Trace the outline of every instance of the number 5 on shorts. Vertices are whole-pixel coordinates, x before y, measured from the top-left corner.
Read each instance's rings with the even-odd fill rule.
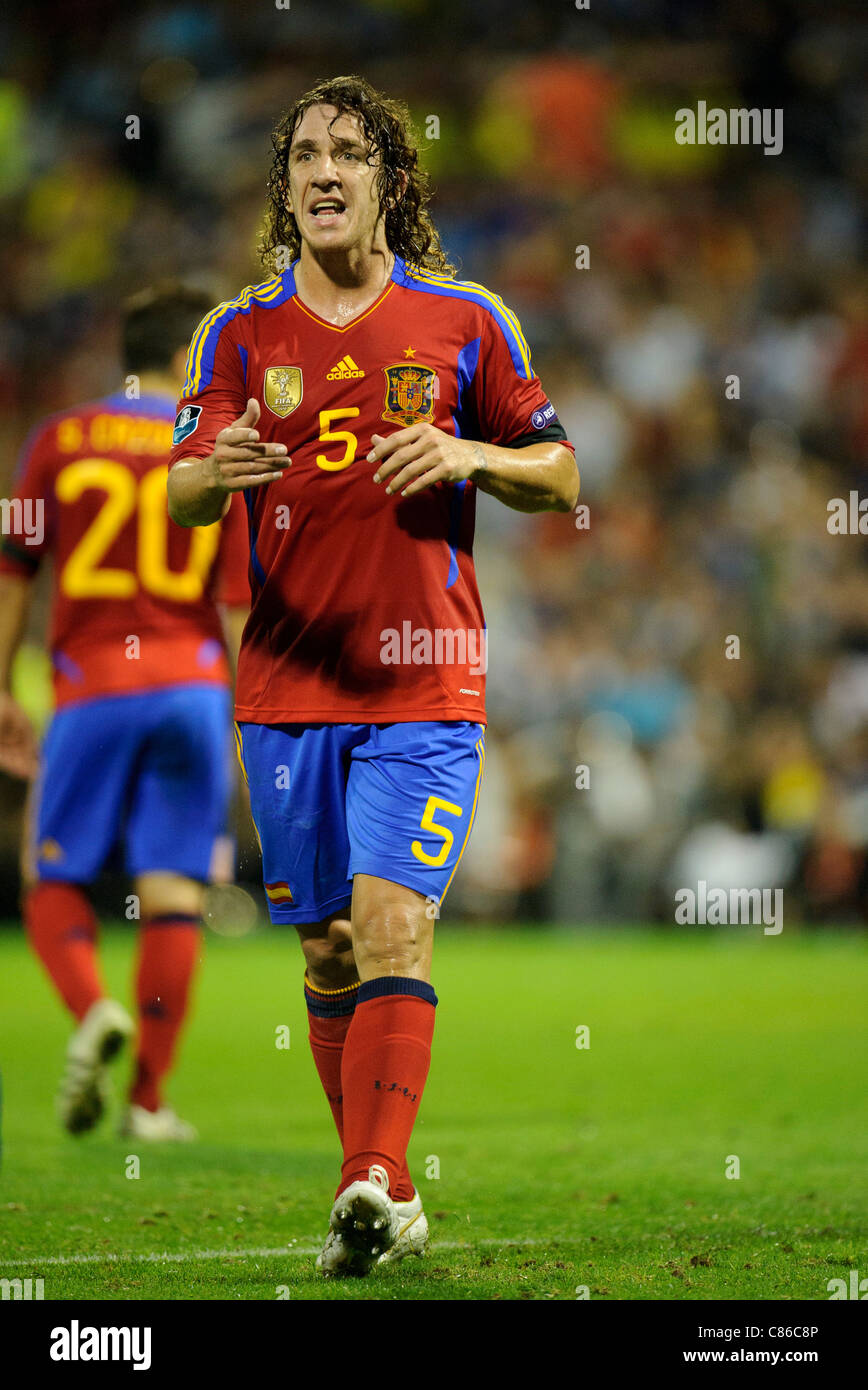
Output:
[[[420,828],[443,838],[444,843],[436,855],[429,855],[418,840],[414,840],[411,845],[413,855],[422,862],[433,867],[440,867],[446,862],[454,842],[454,833],[448,828],[434,822],[434,812],[439,809],[459,817],[463,815],[463,808],[437,797],[430,796],[420,823]]]

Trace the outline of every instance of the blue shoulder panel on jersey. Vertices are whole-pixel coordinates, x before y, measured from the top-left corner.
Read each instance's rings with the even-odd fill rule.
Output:
[[[272,308],[283,304],[296,293],[293,269],[292,265],[286,272],[273,276],[258,286],[248,286],[236,299],[219,304],[205,317],[193,337],[187,356],[186,373],[182,394],[182,399],[190,399],[210,383],[212,377],[216,352],[222,330],[239,314],[249,314],[254,305]]]
[[[450,553],[450,561],[445,588],[449,590],[459,577],[459,568],[457,558],[457,550],[460,533],[462,514],[466,493],[467,481],[465,478],[453,486],[453,493],[450,504],[449,533],[448,541]]]
[[[451,298],[457,298],[472,302],[488,310],[499,326],[504,336],[516,372],[519,377],[530,380],[534,374],[531,364],[530,350],[516,316],[497,295],[475,282],[455,280],[435,272],[419,269],[410,271],[404,261],[396,255],[392,278],[398,283],[410,289]]]
[[[456,437],[476,437],[473,432],[473,425],[479,423],[475,419],[475,411],[473,421],[468,419],[468,391],[476,372],[481,344],[481,339],[477,336],[460,350],[457,361],[457,396],[456,407],[452,417],[455,428]],[[464,426],[469,426],[470,434]]]
[[[248,359],[248,351],[241,344],[237,344],[239,355],[242,363],[242,367],[245,385],[245,392],[247,389]]]

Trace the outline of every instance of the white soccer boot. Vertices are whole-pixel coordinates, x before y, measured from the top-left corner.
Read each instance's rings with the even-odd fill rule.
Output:
[[[399,1219],[399,1229],[395,1240],[391,1247],[379,1256],[377,1263],[381,1265],[395,1263],[411,1254],[420,1257],[424,1254],[428,1243],[429,1229],[418,1191],[414,1191],[414,1196],[410,1201],[393,1203]]]
[[[401,1224],[396,1205],[388,1196],[388,1175],[380,1165],[373,1165],[369,1170],[369,1179],[354,1182],[338,1196],[334,1204],[330,1219],[330,1228],[322,1251],[316,1261],[316,1269],[325,1276],[366,1275],[382,1254],[389,1250],[397,1238]]]
[[[132,1103],[128,1108],[119,1129],[120,1136],[148,1141],[191,1142],[198,1138],[196,1129],[177,1115],[171,1108],[165,1106],[153,1112]]]
[[[94,1127],[104,1112],[108,1091],[105,1065],[115,1058],[134,1031],[133,1020],[120,1004],[108,997],[94,1003],[70,1039],[67,1049],[65,1070],[57,1100],[58,1117],[65,1128],[72,1134],[80,1134]]]

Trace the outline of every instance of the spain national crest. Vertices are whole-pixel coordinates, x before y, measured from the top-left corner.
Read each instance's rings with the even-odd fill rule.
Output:
[[[386,378],[385,408],[381,418],[407,427],[419,421],[431,421],[434,417],[434,386],[437,374],[435,369],[413,362],[383,367]]]
[[[280,366],[266,369],[264,380],[264,400],[270,411],[283,419],[294,411],[301,401],[303,392],[302,369],[292,366]]]

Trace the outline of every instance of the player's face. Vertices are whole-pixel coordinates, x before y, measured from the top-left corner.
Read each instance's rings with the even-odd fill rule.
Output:
[[[289,159],[290,205],[303,240],[315,251],[347,251],[357,247],[370,248],[374,243],[381,212],[376,188],[377,162],[368,162],[368,146],[356,117],[344,113],[330,126],[337,110],[330,106],[316,106],[305,112],[293,135]]]

